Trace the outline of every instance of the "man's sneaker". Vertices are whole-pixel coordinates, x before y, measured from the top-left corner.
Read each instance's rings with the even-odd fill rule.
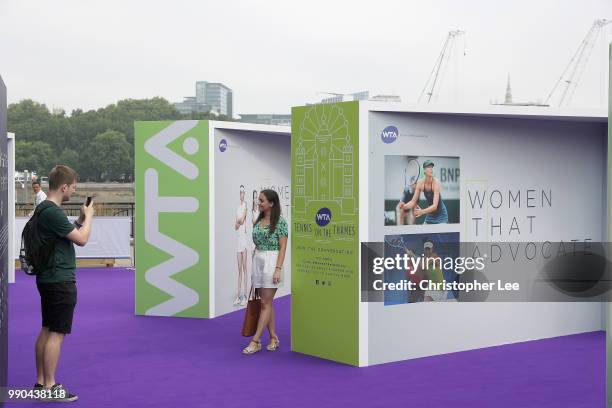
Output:
[[[241,297],[240,307],[241,306],[245,306],[247,303],[247,296],[245,296]]]
[[[233,305],[235,306],[239,305],[241,301],[241,297],[239,296],[234,300]]]
[[[53,402],[72,402],[77,400],[78,396],[70,393],[60,384],[56,384],[51,387],[50,392],[50,398],[43,399],[44,401]]]
[[[40,390],[44,389],[44,385],[39,383],[35,383],[33,387],[33,390]]]

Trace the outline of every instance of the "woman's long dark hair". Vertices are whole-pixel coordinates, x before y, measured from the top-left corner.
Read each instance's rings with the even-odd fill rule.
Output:
[[[280,202],[278,194],[274,190],[266,189],[259,192],[264,195],[269,202],[273,204],[270,211],[270,224],[268,229],[268,233],[270,234],[274,233],[278,222],[280,218],[281,212]],[[259,213],[256,223],[255,221],[255,225],[265,216],[263,211]]]
[[[256,205],[257,197],[258,197],[257,190],[253,190],[252,205],[252,211],[255,211],[257,204]]]

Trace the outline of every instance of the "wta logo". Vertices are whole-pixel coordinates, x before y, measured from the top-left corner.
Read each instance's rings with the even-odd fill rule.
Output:
[[[328,225],[332,218],[332,214],[330,209],[328,208],[321,208],[317,213],[315,216],[315,220],[317,224],[321,227]]]
[[[145,282],[165,293],[170,298],[145,310],[145,315],[164,316],[172,316],[198,304],[199,300],[198,292],[173,278],[177,274],[199,263],[199,255],[197,251],[170,236],[167,232],[162,232],[160,222],[161,214],[190,213],[197,214],[199,207],[199,201],[196,197],[188,196],[169,196],[160,194],[159,170],[154,168],[146,168],[144,174],[144,238],[147,243],[167,255],[164,261],[149,268],[144,274]],[[159,132],[146,141],[144,147],[148,154],[163,163],[183,178],[191,181],[196,180],[199,174],[199,168],[192,162],[170,149],[168,145],[195,127],[199,123],[195,120],[175,122]],[[188,154],[195,154],[199,148],[198,140],[192,137],[188,137],[183,144],[183,150]]]
[[[393,126],[386,126],[388,127],[384,128],[381,134],[381,138],[384,143],[389,144],[395,142],[399,136],[399,131],[397,127]]]
[[[228,145],[226,140],[225,139],[221,139],[219,143],[219,149],[221,152],[225,152],[227,148]]]

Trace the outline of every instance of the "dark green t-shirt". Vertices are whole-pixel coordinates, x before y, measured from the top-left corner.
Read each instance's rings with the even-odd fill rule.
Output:
[[[76,227],[69,221],[63,210],[51,201],[46,200],[38,205],[37,211],[42,211],[39,216],[38,224],[40,237],[45,243],[55,241],[55,247],[44,271],[37,275],[37,283],[75,282],[76,259],[74,245],[66,236]]]

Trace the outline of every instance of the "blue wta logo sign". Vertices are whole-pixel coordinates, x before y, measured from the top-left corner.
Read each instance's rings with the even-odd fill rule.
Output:
[[[219,143],[219,150],[222,152],[224,152],[227,148],[228,145],[226,140],[225,139],[221,139]]]
[[[323,227],[327,225],[331,221],[332,215],[331,210],[328,208],[321,208],[317,213],[315,216],[315,220],[317,224],[321,227]]]
[[[389,144],[395,142],[399,136],[399,131],[397,127],[391,125],[384,128],[381,134],[381,138],[384,143]]]

